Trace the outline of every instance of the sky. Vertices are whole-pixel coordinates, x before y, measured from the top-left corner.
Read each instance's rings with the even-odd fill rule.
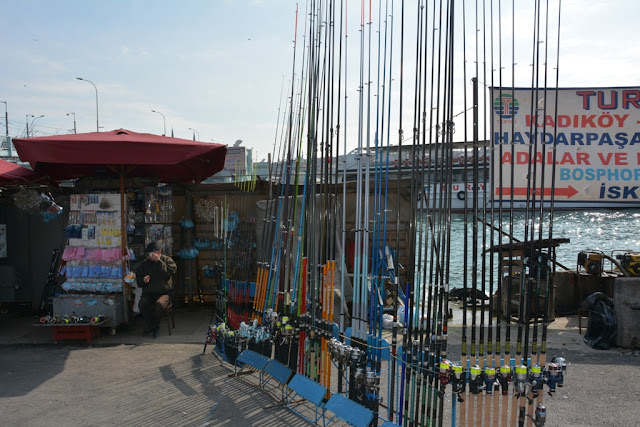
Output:
[[[182,0],[103,0],[99,1],[43,0],[0,1],[0,22],[3,32],[0,54],[3,60],[0,82],[0,101],[6,101],[10,136],[25,137],[27,123],[34,136],[73,133],[75,116],[77,133],[96,131],[98,120],[101,132],[123,128],[139,132],[161,134],[165,132],[176,137],[232,145],[239,139],[245,147],[253,148],[255,160],[262,160],[274,149],[291,86],[297,5],[299,9],[298,40],[302,40],[306,2],[284,0]],[[640,13],[640,4],[634,0],[563,0],[561,13],[559,87],[638,86],[637,67],[640,62],[640,46],[636,20]],[[516,51],[521,52],[513,60],[505,54],[506,70],[517,61],[518,76],[516,86],[525,84],[532,79],[526,63],[530,60],[532,1],[516,0]],[[359,45],[360,1],[345,1],[349,12],[347,23],[349,61],[356,68],[360,60]],[[345,84],[350,111],[357,111],[358,71],[354,68]],[[467,55],[473,54],[474,22],[468,14]],[[413,28],[415,2],[407,0],[406,27]],[[399,26],[400,0],[395,0],[395,29]],[[557,36],[553,30],[548,43],[553,52],[557,44]],[[510,30],[508,5],[502,25]],[[96,91],[92,84],[76,77],[91,81],[98,90],[98,112],[96,121]],[[550,17],[550,28],[557,28],[558,16]],[[372,26],[386,21],[373,14]],[[555,55],[552,51],[550,70],[557,68]],[[355,133],[348,139],[350,148],[357,144]],[[550,10],[557,10],[558,0],[550,0]],[[397,83],[392,98],[398,100]],[[467,9],[477,2],[467,1]]]

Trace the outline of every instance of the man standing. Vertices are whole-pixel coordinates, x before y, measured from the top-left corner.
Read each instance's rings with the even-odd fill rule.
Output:
[[[139,304],[140,311],[145,321],[145,333],[152,332],[155,339],[159,331],[159,324],[166,306],[169,302],[170,297],[173,287],[172,280],[177,268],[176,264],[172,258],[163,254],[160,245],[154,241],[149,243],[146,249],[147,258],[138,267],[135,272],[137,284],[143,291]]]

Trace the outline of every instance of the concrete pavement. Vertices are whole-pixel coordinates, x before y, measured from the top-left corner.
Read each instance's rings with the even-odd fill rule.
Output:
[[[51,329],[33,326],[33,316],[15,314],[0,317],[0,424],[14,426],[30,425],[101,426],[109,425],[292,426],[310,425],[305,420],[276,404],[274,399],[251,385],[252,378],[228,378],[233,368],[208,349],[203,355],[203,344],[211,313],[204,309],[195,311],[176,310],[176,328],[172,336],[168,336],[165,324],[157,339],[142,336],[141,324],[109,336],[108,330],[90,345],[80,341],[63,341],[53,345]],[[637,426],[640,417],[640,350],[615,348],[605,351],[594,350],[584,344],[578,332],[576,317],[557,318],[549,327],[548,356],[562,355],[569,363],[565,384],[553,397],[545,396],[544,402],[548,409],[547,426]],[[459,358],[460,328],[452,325],[449,339],[450,359]]]

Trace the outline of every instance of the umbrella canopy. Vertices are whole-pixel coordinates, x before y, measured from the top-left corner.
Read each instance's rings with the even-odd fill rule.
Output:
[[[21,160],[29,162],[36,172],[57,181],[91,176],[97,173],[116,174],[123,172],[128,176],[158,176],[162,182],[199,182],[223,169],[226,153],[226,145],[194,141],[151,134],[139,133],[123,129],[112,131],[50,136],[22,139],[12,139]]]
[[[0,159],[0,185],[4,186],[29,184],[46,181],[44,178],[33,171],[17,164]]]

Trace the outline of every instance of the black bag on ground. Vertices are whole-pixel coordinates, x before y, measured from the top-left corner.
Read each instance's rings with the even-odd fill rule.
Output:
[[[596,292],[585,299],[580,305],[589,311],[587,330],[584,337],[584,342],[591,347],[595,349],[605,350],[610,348],[614,344],[617,333],[617,318],[615,313],[613,300],[601,292]]]

